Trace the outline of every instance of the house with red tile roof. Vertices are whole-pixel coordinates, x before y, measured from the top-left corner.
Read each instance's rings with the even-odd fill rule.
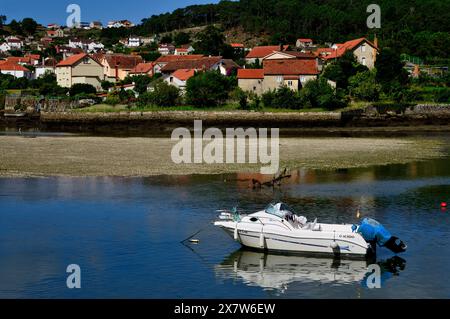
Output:
[[[264,69],[240,69],[237,71],[238,85],[242,90],[260,95],[264,93],[262,84],[264,79]]]
[[[182,60],[170,62],[161,69],[161,73],[165,74],[169,74],[177,70],[182,69],[192,69],[200,71],[207,71],[212,70],[217,68],[222,58],[221,56],[217,56],[213,57],[203,57],[198,59]]]
[[[155,63],[154,70],[154,74],[159,73],[161,73],[161,69],[169,63],[171,62],[186,61],[193,60],[197,60],[204,57],[204,55],[194,54],[190,54],[192,55],[164,55],[160,57],[155,61],[153,62]]]
[[[101,82],[104,78],[103,67],[100,63],[89,55],[84,53],[74,55],[60,62],[56,66],[56,73],[58,86],[69,88],[78,83],[90,84],[98,90],[101,90]]]
[[[46,33],[47,37],[52,38],[63,38],[65,35],[63,30],[58,28],[59,29],[51,30],[47,30]]]
[[[317,79],[320,72],[318,64],[316,59],[276,59],[272,60],[263,60],[263,69],[244,69],[238,70],[238,84],[241,89],[259,94],[285,86],[295,91],[301,89],[308,81]]]
[[[361,38],[353,40],[340,44],[334,44],[331,48],[327,48],[317,49],[315,54],[326,61],[331,61],[340,58],[348,52],[352,52],[359,63],[366,66],[370,69],[374,68],[378,52],[378,45],[376,39],[374,43],[370,41],[365,38]]]
[[[169,76],[164,79],[169,85],[171,85],[175,86],[181,90],[184,91],[186,87],[186,84],[189,79],[195,75],[196,71],[195,69],[178,69]]]
[[[32,74],[30,70],[23,66],[17,63],[10,61],[4,60],[0,60],[0,73],[3,74],[8,74],[13,76],[17,78],[23,78],[21,77],[30,78]]]
[[[304,49],[309,48],[314,46],[313,41],[312,39],[308,38],[298,38],[296,42],[296,47],[300,49]]]
[[[265,57],[276,51],[285,51],[289,49],[289,45],[285,45],[281,46],[259,46],[255,47],[247,54],[246,58],[246,62],[249,63],[255,63],[258,59],[261,63],[264,58]]]
[[[102,54],[99,61],[104,66],[104,71],[105,79],[109,81],[114,82],[117,80],[124,80],[128,76],[131,71],[137,67],[141,63],[145,63],[142,57],[138,55],[114,54]]]
[[[144,63],[139,63],[136,67],[132,69],[129,73],[130,76],[141,75],[153,76],[153,69],[155,64],[152,62],[147,63],[143,62]]]

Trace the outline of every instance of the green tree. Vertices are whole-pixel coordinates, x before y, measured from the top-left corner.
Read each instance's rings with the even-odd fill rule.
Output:
[[[223,53],[226,49],[225,38],[221,30],[214,26],[210,25],[204,31],[200,32],[197,36],[197,40],[194,44],[194,48],[196,52],[200,54],[217,56],[218,55],[223,55]]]
[[[192,77],[187,81],[186,90],[186,94],[187,102],[195,106],[204,107],[214,107],[222,104],[227,100],[229,93],[233,88],[233,85],[229,79],[217,72],[211,71],[206,72],[201,72]]]
[[[354,55],[352,52],[347,52],[335,62],[326,67],[323,73],[323,77],[332,81],[336,82],[336,87],[342,89],[347,90],[349,78],[355,75],[359,72],[367,70],[367,67],[358,64]]]
[[[180,93],[179,89],[174,86],[167,84],[164,80],[159,79],[154,82],[153,86],[151,91],[143,93],[139,96],[137,102],[138,106],[142,107],[154,105],[155,106],[174,106],[178,104]]]
[[[161,55],[158,51],[151,51],[149,52],[140,54],[142,58],[146,61],[154,61],[158,59]]]
[[[70,96],[74,96],[82,94],[95,94],[96,92],[96,91],[95,87],[89,84],[79,83],[77,83],[72,86],[69,91]]]
[[[146,75],[138,75],[140,76],[135,76],[133,77],[133,81],[135,84],[135,88],[134,90],[139,94],[141,94],[147,91],[148,86],[152,80],[152,78]]]
[[[299,92],[295,92],[286,86],[283,86],[276,90],[271,106],[275,108],[294,109],[299,109],[301,108],[300,99],[298,93]]]
[[[38,26],[37,22],[34,19],[30,18],[24,18],[21,23],[21,27],[24,33],[28,35],[32,35],[35,33]]]
[[[349,78],[349,89],[350,95],[360,100],[369,101],[378,101],[381,91],[381,85],[377,83],[376,78],[376,70],[372,70],[370,71],[360,72],[353,76]]]
[[[345,102],[341,99],[337,93],[338,91],[333,88],[327,81],[326,79],[322,77],[316,80],[312,80],[307,82],[302,90],[301,89],[300,96],[304,107],[323,108],[329,110],[340,108],[345,106]]]
[[[171,43],[172,43],[173,40],[172,35],[168,34],[164,36],[160,39],[160,43],[166,44]]]
[[[390,96],[398,100],[403,93],[401,91],[406,88],[409,81],[408,74],[404,67],[399,54],[391,49],[387,48],[381,51],[376,61],[375,66],[377,70],[376,77],[377,82],[381,84],[383,91]]]
[[[115,85],[111,82],[106,80],[104,80],[101,82],[101,86],[104,91],[108,91],[110,88],[114,86]]]
[[[184,32],[178,32],[174,37],[174,41],[176,46],[179,46],[184,45],[190,43],[190,36],[188,33]]]
[[[14,19],[10,22],[9,26],[13,34],[17,34],[21,35],[23,33],[22,28],[20,23]]]

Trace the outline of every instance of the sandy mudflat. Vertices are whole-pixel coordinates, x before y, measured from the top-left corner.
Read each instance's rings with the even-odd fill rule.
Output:
[[[18,136],[0,136],[0,176],[6,177],[23,176],[137,176],[228,173],[237,172],[259,172],[260,165],[251,164],[174,164],[171,158],[171,150],[175,143],[166,138],[126,138],[104,137],[39,137],[33,138]],[[380,164],[401,163],[444,156],[442,144],[439,140],[414,138],[280,138],[280,168],[335,169],[368,166]]]

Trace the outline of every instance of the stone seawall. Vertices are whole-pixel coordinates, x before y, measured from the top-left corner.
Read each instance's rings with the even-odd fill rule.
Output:
[[[389,111],[372,106],[362,109],[350,110],[342,112],[283,112],[277,113],[242,111],[219,112],[209,111],[178,111],[98,113],[80,112],[50,112],[44,111],[37,117],[26,119],[12,119],[0,118],[0,125],[6,127],[35,127],[43,131],[57,131],[117,134],[140,133],[153,135],[166,134],[177,127],[193,128],[194,120],[203,120],[203,127],[216,127],[221,128],[234,127],[277,127],[287,132],[297,133],[296,132],[328,130],[350,130],[365,129],[370,132],[373,128],[406,127],[410,130],[425,130],[417,127],[435,127],[442,130],[450,128],[450,105],[436,105],[422,104],[393,111]]]

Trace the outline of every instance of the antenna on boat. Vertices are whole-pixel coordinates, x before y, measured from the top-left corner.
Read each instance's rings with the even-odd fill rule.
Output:
[[[360,207],[358,207],[356,217],[357,218],[359,219],[361,216]]]

